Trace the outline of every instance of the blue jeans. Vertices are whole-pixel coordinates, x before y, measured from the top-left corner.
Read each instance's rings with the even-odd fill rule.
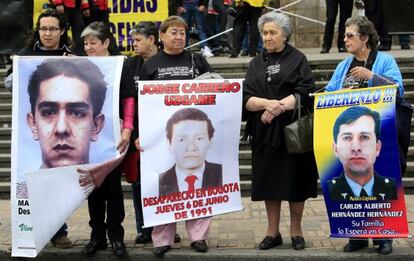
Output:
[[[198,4],[196,3],[184,3],[183,6],[186,10],[186,12],[182,14],[182,16],[185,20],[190,30],[190,28],[192,23],[195,18],[196,29],[197,29],[200,41],[207,39],[207,30],[205,16],[203,12],[199,12],[198,9]],[[187,31],[186,38],[186,44],[188,47],[189,43],[189,31]],[[201,48],[204,48],[207,44],[206,42],[200,44]]]
[[[247,30],[244,35],[243,38],[243,40],[241,50],[248,53],[249,51],[249,30]],[[263,48],[263,42],[262,37],[259,37],[258,42],[257,51],[260,52]]]
[[[147,233],[151,236],[152,228],[153,227],[147,228],[143,228],[144,225],[143,220],[143,214],[141,200],[141,195],[140,180],[136,182],[131,184],[132,191],[133,203],[135,212],[136,226],[138,236],[140,234]]]

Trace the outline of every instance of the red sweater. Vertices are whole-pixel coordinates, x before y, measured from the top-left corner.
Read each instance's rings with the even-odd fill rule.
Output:
[[[100,10],[107,10],[108,8],[108,0],[93,0],[93,2],[94,6],[95,6]]]
[[[56,6],[60,5],[64,5],[65,7],[72,8],[76,8],[76,0],[50,0],[50,2]],[[88,0],[82,0],[81,3],[80,9],[82,10],[90,8],[89,7],[89,5]]]

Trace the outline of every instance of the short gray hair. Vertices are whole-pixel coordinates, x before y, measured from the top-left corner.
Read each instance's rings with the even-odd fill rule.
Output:
[[[274,12],[270,12],[261,16],[258,21],[258,26],[260,33],[262,33],[264,24],[270,22],[272,22],[281,27],[286,37],[286,42],[288,42],[291,36],[292,32],[292,25],[290,21],[289,17],[281,13]]]

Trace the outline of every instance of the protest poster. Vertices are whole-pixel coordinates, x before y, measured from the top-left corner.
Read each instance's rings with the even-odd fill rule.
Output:
[[[211,216],[242,210],[241,201],[238,158],[241,118],[242,94],[242,79],[217,80],[198,80],[144,81],[139,82],[139,129],[140,143],[144,150],[141,154],[141,183],[144,223],[146,227]]]
[[[124,57],[23,57],[15,56],[13,62],[12,154],[11,163],[11,180],[12,256],[35,257],[70,216],[73,212],[102,181],[105,177],[122,159],[115,146],[120,137],[119,108],[119,86]],[[88,173],[79,173],[78,169],[92,171]]]
[[[129,34],[133,26],[141,21],[152,21],[159,24],[168,17],[168,1],[158,0],[114,0],[112,1],[108,1],[109,7],[110,28],[112,32],[117,40],[119,50],[124,53],[133,53],[133,40]]]
[[[396,126],[396,85],[371,88],[357,89],[343,89],[339,91],[316,94],[314,109],[314,150],[331,229],[331,237],[349,238],[401,238],[408,237],[407,215],[399,159]]]

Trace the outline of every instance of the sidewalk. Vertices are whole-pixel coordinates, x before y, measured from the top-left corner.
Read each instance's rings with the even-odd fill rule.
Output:
[[[183,239],[181,243],[173,245],[173,250],[166,254],[165,258],[169,260],[299,260],[348,260],[352,258],[359,260],[414,260],[414,241],[409,239],[395,239],[394,244],[394,253],[388,256],[380,256],[373,249],[371,244],[369,248],[353,253],[343,253],[342,248],[347,239],[340,239],[328,238],[329,228],[324,201],[322,195],[317,198],[308,200],[306,204],[303,219],[303,232],[306,242],[306,249],[302,251],[292,250],[289,235],[289,212],[287,202],[283,202],[282,208],[280,229],[284,242],[282,246],[266,251],[255,250],[265,234],[267,223],[265,206],[263,202],[252,202],[248,196],[243,198],[244,211],[215,217],[212,223],[208,244],[210,248],[206,254],[196,253],[190,249],[188,238],[184,231],[183,223],[179,223],[178,232]],[[74,248],[67,250],[59,250],[50,246],[45,248],[42,252],[39,260],[79,260],[117,260],[112,255],[109,248],[93,258],[84,258],[80,253],[82,247],[88,242],[90,233],[87,205],[86,201],[72,216],[68,221],[69,231],[69,236],[75,244]],[[130,258],[142,260],[157,260],[152,253],[152,244],[136,245],[134,239],[136,235],[135,224],[135,216],[131,199],[125,199],[126,218],[123,224],[125,229],[125,241]],[[11,237],[10,224],[10,200],[0,200],[0,260],[10,260]],[[406,195],[409,227],[412,231],[414,220],[414,195]]]

